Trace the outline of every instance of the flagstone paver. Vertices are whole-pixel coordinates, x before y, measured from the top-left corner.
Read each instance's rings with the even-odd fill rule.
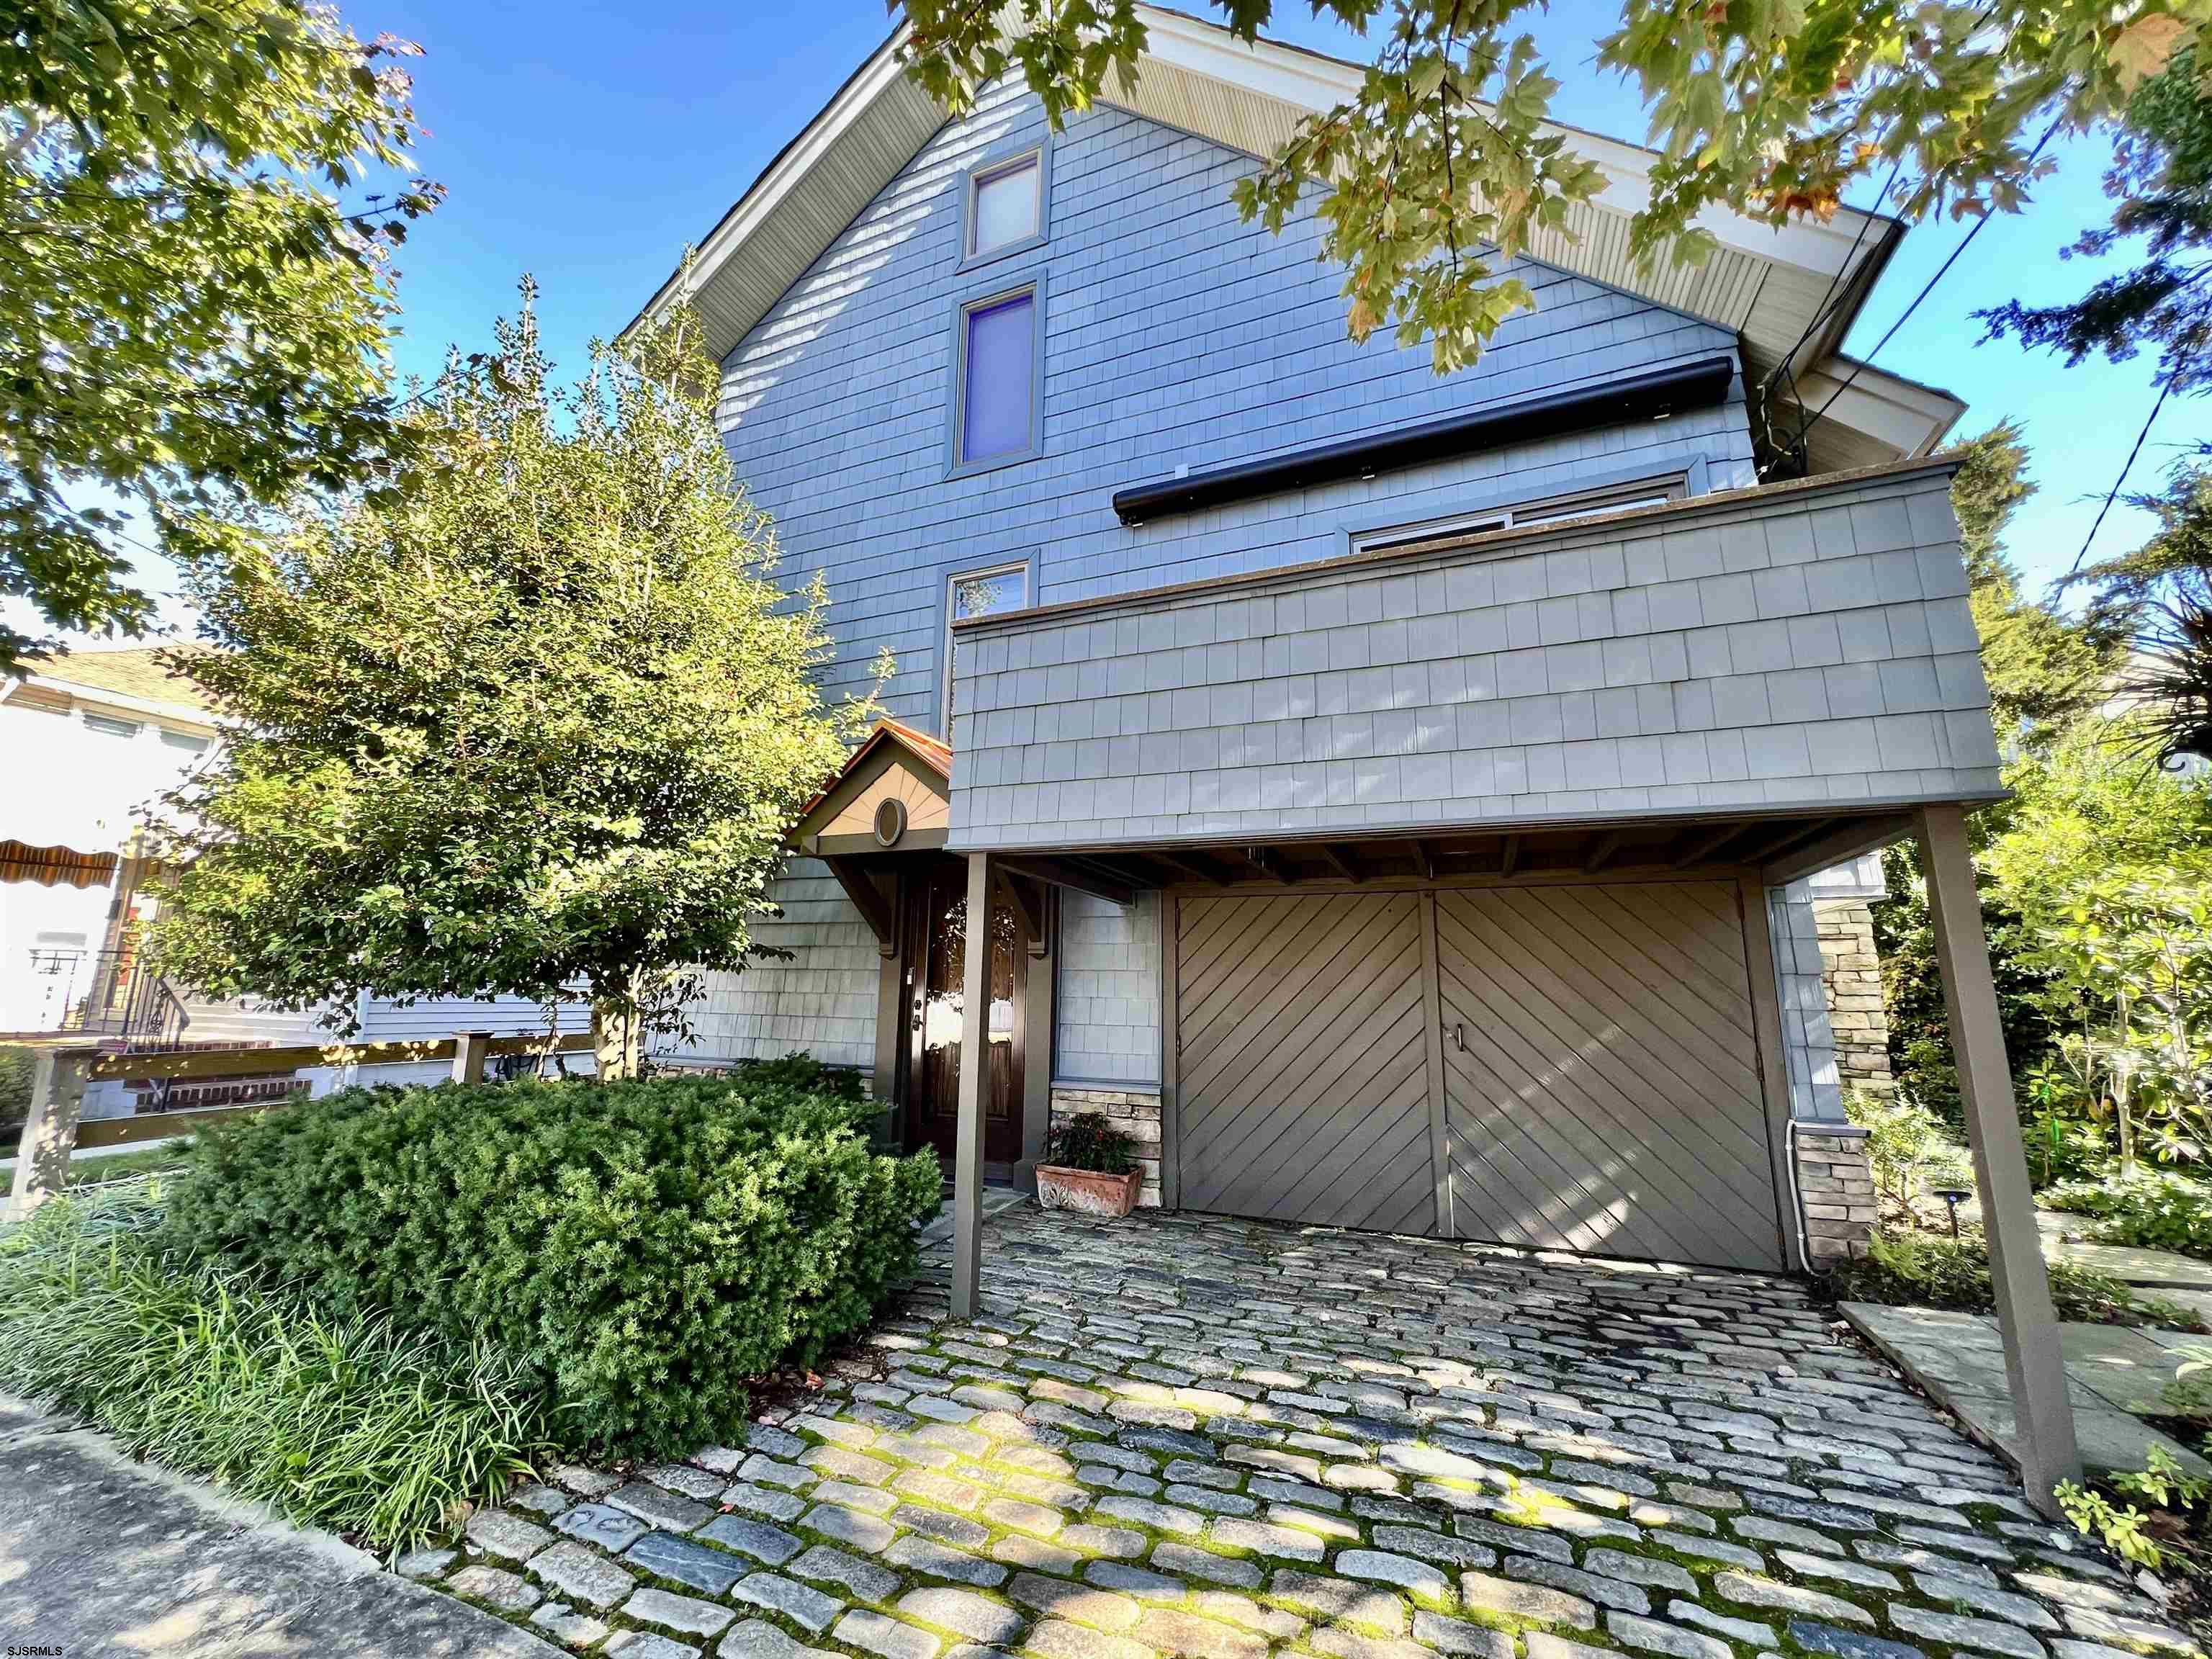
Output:
[[[2029,1510],[2008,1472],[1786,1280],[1192,1217],[1088,1218],[1012,1208],[991,1220],[981,1316],[949,1322],[941,1243],[899,1306],[805,1400],[766,1412],[737,1444],[620,1475],[564,1467],[470,1522],[452,1553],[411,1556],[408,1571],[578,1650],[649,1656],[1087,1659],[1425,1659],[1434,1654],[1495,1659],[1757,1659],[1788,1650],[1841,1659],[2102,1659],[2197,1651],[2130,1570]]]

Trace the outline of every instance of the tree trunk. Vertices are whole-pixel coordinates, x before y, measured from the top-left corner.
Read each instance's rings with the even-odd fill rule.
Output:
[[[640,1011],[634,997],[595,995],[592,1004],[592,1031],[598,1075],[601,1081],[633,1079],[639,1075],[642,1057],[642,1033]]]

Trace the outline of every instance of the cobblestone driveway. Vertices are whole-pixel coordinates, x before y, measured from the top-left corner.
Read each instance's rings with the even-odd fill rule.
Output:
[[[994,1222],[986,1244],[986,1317],[947,1324],[941,1250],[866,1360],[842,1367],[803,1408],[768,1414],[742,1449],[707,1449],[689,1462],[616,1476],[571,1468],[471,1521],[464,1548],[411,1559],[404,1568],[566,1643],[642,1659],[845,1653],[915,1659],[1007,1652],[1056,1659],[1260,1659],[1274,1653],[1381,1658],[1591,1659],[1595,1649],[1702,1659],[1784,1651],[1850,1659],[2116,1659],[2115,1650],[2195,1651],[2109,1559],[2034,1521],[2000,1468],[1781,1280],[1521,1256],[1470,1247],[1175,1216],[1108,1224],[1024,1208]]]

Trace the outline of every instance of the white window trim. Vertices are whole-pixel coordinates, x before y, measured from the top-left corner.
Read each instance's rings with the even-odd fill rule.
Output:
[[[955,596],[959,584],[1018,574],[1023,577],[1022,609],[1033,603],[1030,589],[1033,578],[1031,562],[1024,557],[948,574],[945,580],[941,627],[941,657],[939,710],[942,737],[949,744],[952,738],[953,625],[957,617]]]

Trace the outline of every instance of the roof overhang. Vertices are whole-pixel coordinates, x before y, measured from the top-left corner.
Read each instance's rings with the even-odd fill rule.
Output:
[[[1532,242],[1531,252],[1545,263],[1704,319],[1740,336],[1747,380],[1759,385],[1783,365],[1799,374],[1827,366],[1904,233],[1899,220],[1844,207],[1826,221],[1806,217],[1778,228],[1723,208],[1708,208],[1695,220],[1719,245],[1705,264],[1643,270],[1627,254],[1630,221],[1650,200],[1656,151],[1577,129],[1560,127],[1604,174],[1602,191]],[[699,246],[690,273],[673,272],[643,309],[651,315],[688,290],[715,357],[726,357],[944,123],[946,114],[904,71],[899,58],[908,32],[903,21],[853,74],[818,114],[776,155]],[[1105,87],[1100,101],[1257,156],[1273,154],[1302,118],[1358,94],[1363,66],[1273,41],[1242,42],[1220,26],[1162,7],[1139,5],[1149,39],[1135,74]],[[1898,431],[1892,419],[1882,434],[1860,433],[1868,461],[1924,453],[1945,428]],[[1855,432],[1840,404],[1826,418],[1840,432]]]
[[[51,708],[74,708],[111,711],[123,716],[156,720],[175,726],[190,728],[210,737],[219,735],[225,722],[221,717],[195,705],[146,698],[73,681],[59,676],[32,673],[0,688],[0,699]]]
[[[949,746],[914,728],[887,719],[878,722],[836,775],[806,805],[791,832],[790,844],[799,851],[830,860],[942,848],[949,829],[951,752]]]
[[[1809,471],[1817,473],[1852,470],[1898,459],[1915,459],[1932,453],[1966,411],[1965,403],[1951,393],[1838,355],[1795,374],[1778,393],[1773,419],[1794,429],[1802,423]],[[1796,409],[1788,405],[1794,391]]]

